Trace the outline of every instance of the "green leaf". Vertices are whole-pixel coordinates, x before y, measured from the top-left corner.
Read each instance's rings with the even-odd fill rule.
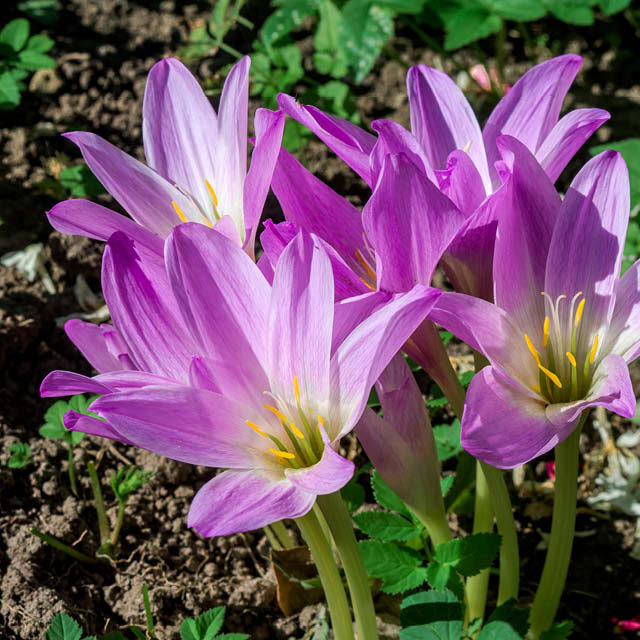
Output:
[[[602,11],[607,15],[612,15],[627,8],[630,4],[632,0],[599,0],[599,5]]]
[[[356,84],[361,83],[369,72],[379,56],[384,45],[393,34],[394,29],[393,14],[391,10],[384,8],[369,0],[348,0],[343,9],[343,18],[340,31],[340,40],[343,44],[347,62],[354,71]]]
[[[358,481],[358,474],[354,474],[350,481],[341,489],[341,497],[345,500],[350,511],[354,511],[360,507],[365,501],[365,491],[363,486]]]
[[[63,186],[69,190],[72,196],[81,198],[92,197],[105,193],[105,189],[86,165],[82,164],[64,169],[60,174],[60,181]]]
[[[438,592],[431,590],[410,595],[403,600],[401,618],[403,628],[399,636],[400,640],[461,640],[463,627],[463,607],[451,591]]]
[[[426,0],[376,0],[376,4],[384,8],[390,9],[392,11],[397,14],[417,14],[421,13],[426,2]]]
[[[314,46],[316,50],[314,54],[314,65],[320,73],[330,75],[336,78],[340,78],[347,74],[347,65],[346,58],[338,37],[342,20],[342,14],[336,5],[330,0],[323,0],[318,8],[320,18],[314,38]]]
[[[12,109],[18,106],[21,100],[20,89],[18,82],[9,70],[4,72],[0,73],[0,109]]]
[[[502,26],[502,19],[497,15],[488,13],[486,9],[478,7],[476,8],[464,8],[454,13],[451,19],[446,22],[446,35],[444,44],[444,48],[448,51],[452,51],[471,43],[486,37],[499,31]]]
[[[53,24],[59,19],[59,4],[58,0],[24,0],[18,3],[18,9],[29,17],[42,23],[48,25]]]
[[[318,0],[284,0],[279,3],[281,6],[272,13],[265,21],[262,28],[262,39],[265,44],[269,45],[274,43],[284,36],[288,34],[301,25],[304,19],[315,12],[318,6]]]
[[[443,497],[447,495],[453,484],[456,477],[452,474],[441,478],[440,481],[441,490]]]
[[[469,385],[475,373],[475,372],[471,370],[463,373],[458,376],[460,382],[462,386],[466,389]]]
[[[435,549],[434,560],[443,565],[449,565],[462,575],[468,577],[475,575],[482,570],[490,567],[499,550],[501,537],[495,533],[478,533],[439,544]]]
[[[181,640],[202,640],[196,623],[194,618],[186,618],[182,623],[180,629],[180,634]]]
[[[30,448],[27,443],[15,442],[10,447],[11,455],[7,463],[10,468],[16,468],[18,469],[23,468],[29,464],[32,460]]]
[[[640,203],[640,138],[629,138],[620,141],[594,146],[589,149],[590,154],[594,156],[604,151],[609,150],[618,151],[623,157],[628,167],[630,180],[631,198],[630,204],[632,209],[636,208]]]
[[[354,515],[353,519],[358,528],[371,537],[387,541],[405,541],[420,535],[420,532],[415,525],[404,517],[400,515],[378,511],[367,511]]]
[[[588,26],[594,24],[594,13],[588,5],[593,3],[588,3],[583,0],[543,0],[546,7],[557,19],[570,24],[581,26]]]
[[[225,633],[215,637],[215,640],[245,640],[249,639],[250,635],[243,633]]]
[[[130,494],[145,485],[154,474],[153,472],[146,472],[134,467],[122,467],[115,473],[110,476],[110,483],[116,497],[121,502],[126,501]],[[198,618],[198,620],[210,612],[209,611]],[[224,607],[221,615],[224,617]]]
[[[410,548],[389,543],[370,540],[366,540],[359,543],[366,569],[371,576],[382,579],[382,591],[391,594],[395,594],[415,588],[424,583],[426,579],[426,569],[420,566],[423,562],[420,554]]]
[[[510,599],[495,609],[491,615],[487,620],[482,630],[476,640],[518,640],[525,637],[529,628],[528,618],[530,614],[528,610],[516,608],[516,599]]]
[[[377,471],[374,470],[371,476],[371,485],[376,502],[383,507],[391,511],[395,511],[408,516],[410,515],[410,511],[404,503],[383,480]]]
[[[444,461],[456,456],[463,450],[460,443],[461,433],[461,424],[457,417],[451,425],[438,425],[433,427],[433,431],[436,444],[438,460]]]
[[[540,640],[565,640],[570,637],[574,625],[572,621],[568,620],[553,623],[551,627],[540,635]]]
[[[22,49],[26,43],[29,36],[30,27],[27,19],[23,18],[18,18],[6,24],[0,32],[0,43],[7,45],[16,53]]]
[[[285,123],[282,142],[282,145],[287,151],[292,152],[304,146],[305,145],[310,134],[310,131],[305,126],[298,122],[288,118]]]
[[[27,50],[30,51],[40,53],[45,53],[51,49],[55,44],[53,40],[47,36],[43,34],[38,34],[30,37],[27,43]]]
[[[512,20],[522,22],[537,20],[543,17],[546,12],[545,8],[540,0],[493,0],[491,3],[491,12],[506,20]]]
[[[80,640],[83,634],[82,630],[76,621],[65,613],[59,613],[54,618],[46,634],[46,640]]]

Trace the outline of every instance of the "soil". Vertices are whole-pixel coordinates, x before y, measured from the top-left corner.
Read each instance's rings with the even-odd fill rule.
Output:
[[[287,618],[279,611],[267,540],[260,531],[205,541],[186,527],[186,514],[194,492],[211,476],[211,470],[176,463],[145,452],[86,436],[76,449],[75,460],[79,481],[79,499],[69,489],[66,445],[38,436],[44,413],[52,401],[39,399],[40,380],[53,368],[91,374],[90,367],[65,336],[55,319],[82,310],[73,289],[81,274],[93,291],[100,292],[101,243],[52,232],[44,214],[58,200],[41,183],[80,156],[72,144],[57,135],[71,129],[91,130],[141,159],[141,104],[147,71],[158,58],[175,53],[187,36],[190,23],[207,17],[208,3],[141,0],[61,0],[61,19],[54,32],[57,70],[35,74],[18,110],[1,112],[0,144],[3,154],[0,166],[0,254],[37,242],[45,243],[46,266],[56,289],[51,295],[39,279],[31,283],[14,268],[0,268],[0,637],[9,639],[40,639],[55,613],[64,611],[74,616],[88,633],[104,633],[132,623],[144,624],[141,584],[148,585],[158,638],[176,638],[181,620],[223,603],[228,608],[224,631],[245,631],[254,639],[302,638],[323,607],[316,603]],[[640,613],[640,570],[628,553],[636,541],[634,518],[584,509],[578,519],[574,556],[560,615],[575,621],[575,638],[605,638],[613,635],[611,618],[628,619]],[[599,106],[611,110],[614,119],[596,133],[596,142],[631,137],[636,133],[640,88],[637,84],[640,60],[632,55],[637,41],[627,22],[619,16],[578,32],[552,24],[543,26],[559,50],[541,52],[546,56],[569,50],[585,55],[585,66],[568,99],[572,108]],[[126,461],[156,473],[128,504],[117,562],[93,566],[73,561],[29,533],[34,526],[91,556],[98,545],[96,520],[86,469],[88,460],[95,460],[104,484],[109,516],[115,521],[116,509],[106,478]],[[421,62],[441,67],[454,75],[453,64],[415,45],[408,32],[400,31],[389,45],[401,61],[384,57],[357,91],[356,103],[365,123],[388,116],[408,126],[409,114],[404,83],[405,65]],[[522,604],[531,600],[545,553],[538,547],[550,526],[548,497],[537,497],[534,509],[524,509],[530,498],[515,496],[523,562]],[[363,184],[318,142],[313,140],[298,154],[312,171],[357,203],[367,197]],[[201,79],[215,84],[230,58],[221,52],[190,66]],[[398,601],[379,594],[377,605],[389,639],[397,637]],[[24,470],[8,469],[9,446],[17,440],[30,444],[34,462]],[[507,80],[512,83],[529,65],[520,40],[507,53]],[[254,1],[244,11],[258,26],[268,12],[267,3]],[[595,459],[601,448],[597,435],[587,429],[581,446]],[[228,43],[244,52],[249,46],[246,32],[231,31]],[[466,68],[477,61],[474,49],[457,52],[456,62]],[[589,155],[583,149],[561,178],[562,186]],[[492,105],[487,95],[473,97],[478,112],[485,117]],[[593,476],[585,476],[581,485],[582,497],[593,491]],[[270,198],[266,215],[278,218],[277,204]],[[628,421],[614,420],[616,434],[630,428]],[[345,447],[362,462],[362,453],[348,441]],[[461,516],[460,531],[470,530],[470,523]],[[530,471],[544,481],[544,469],[539,467]],[[97,200],[118,208],[105,194]],[[9,8],[6,21],[19,14]]]

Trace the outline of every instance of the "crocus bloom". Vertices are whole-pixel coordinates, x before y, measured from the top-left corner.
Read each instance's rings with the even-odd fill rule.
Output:
[[[143,106],[143,141],[148,167],[96,135],[88,132],[72,132],[64,135],[79,147],[90,169],[135,222],[97,204],[84,200],[70,200],[58,204],[47,214],[51,223],[60,232],[82,235],[106,241],[114,230],[122,230],[134,238],[137,231],[135,223],[164,239],[176,225],[190,221],[213,227],[232,238],[252,256],[256,231],[280,145],[283,127],[283,116],[265,109],[258,109],[255,118],[256,141],[250,168],[246,170],[249,57],[244,57],[232,68],[225,82],[217,115],[198,83],[185,66],[175,59],[167,58],[154,65],[148,77]]]
[[[395,353],[430,309],[440,292],[419,285],[407,294],[393,297],[386,305],[360,323],[359,299],[334,308],[333,277],[328,257],[309,234],[298,234],[281,255],[271,287],[251,259],[233,241],[201,224],[189,223],[175,228],[166,241],[164,260],[118,231],[107,242],[103,265],[103,291],[115,325],[112,330],[75,323],[68,333],[100,373],[92,379],[69,372],[53,372],[42,382],[43,397],[85,392],[103,394],[91,407],[104,421],[70,412],[65,417],[66,427],[130,443],[183,462],[228,469],[205,484],[192,503],[187,523],[205,537],[253,529],[281,519],[299,517],[311,510],[317,494],[335,492],[352,476],[353,464],[334,451],[341,437],[353,428],[365,408],[370,388]]]
[[[501,134],[509,134],[523,142],[536,156],[551,180],[555,181],[574,154],[586,140],[610,115],[601,109],[577,109],[558,119],[564,98],[581,64],[580,56],[569,54],[539,64],[526,73],[500,101],[481,130],[473,111],[461,90],[446,74],[423,65],[412,67],[407,76],[412,133],[392,121],[380,120],[371,123],[378,138],[350,123],[323,113],[314,107],[299,105],[289,96],[279,95],[279,105],[283,111],[309,128],[364,179],[372,189],[377,185],[380,160],[388,153],[404,153],[426,177],[451,199],[467,219],[444,254],[443,263],[456,290],[487,299],[491,299],[491,268],[498,206],[489,205],[485,199],[499,189],[501,182],[495,163],[500,159],[495,139]]]
[[[462,423],[462,446],[474,456],[496,467],[511,468],[539,456],[573,433],[584,410],[598,404],[627,417],[633,416],[636,404],[627,365],[640,354],[640,263],[636,263],[618,280],[629,214],[629,186],[627,169],[620,155],[609,150],[589,161],[574,179],[564,199],[560,199],[547,175],[525,146],[507,135],[497,140],[510,175],[505,186],[510,198],[508,211],[499,219],[494,262],[495,304],[460,294],[444,293],[430,316],[487,357],[491,364],[474,377],[469,388]]]

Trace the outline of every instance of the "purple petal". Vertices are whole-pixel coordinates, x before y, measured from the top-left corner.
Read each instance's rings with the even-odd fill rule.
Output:
[[[81,414],[71,410],[66,413],[63,420],[66,428],[71,431],[77,431],[97,436],[106,438],[129,445],[133,444],[116,431],[109,423],[103,420]]]
[[[584,400],[569,403],[549,405],[546,410],[546,416],[555,425],[562,426],[568,422],[575,422],[586,408],[600,405],[626,418],[632,418],[635,412],[636,400],[626,361],[621,356],[614,354],[609,354],[598,365],[594,373],[590,390]]]
[[[394,292],[407,291],[417,283],[428,285],[440,257],[463,223],[464,217],[450,200],[440,192],[436,186],[403,154],[386,156],[378,185],[362,213],[366,232],[376,250],[378,266],[378,288]]]
[[[392,293],[378,291],[374,292],[368,292],[368,293],[343,299],[336,303],[334,310],[333,331],[331,353],[332,355],[338,347],[356,327],[373,313],[377,309],[392,299]]]
[[[465,450],[475,457],[495,467],[509,469],[525,463],[543,454],[570,435],[577,424],[577,420],[558,427],[551,423],[545,415],[545,402],[531,398],[505,382],[502,376],[497,375],[493,367],[486,367],[474,376],[468,390],[462,422],[461,444]]]
[[[375,312],[355,328],[337,349],[331,359],[331,407],[330,426],[327,430],[333,440],[349,432],[362,415],[371,387],[392,358],[426,316],[439,296],[441,291],[417,284],[409,293],[394,296],[390,302]]]
[[[188,377],[188,368],[191,357],[197,351],[189,332],[185,331],[162,264],[148,259],[137,251],[134,243],[121,232],[116,232],[110,239],[104,252],[102,281],[104,294],[116,328],[129,348],[128,352],[141,369],[179,381],[186,381]]]
[[[300,105],[292,97],[285,94],[278,94],[278,104],[282,111],[307,127],[372,187],[373,183],[369,162],[369,156],[376,141],[375,137],[351,122],[323,112],[315,107]]]
[[[140,388],[146,386],[175,385],[175,381],[165,377],[142,371],[128,370],[121,370],[100,374],[94,377],[93,380],[108,387],[113,392]]]
[[[545,289],[554,300],[563,293],[570,299],[581,290],[586,300],[582,322],[588,333],[600,331],[610,320],[615,300],[615,288],[618,281],[629,214],[630,197],[628,171],[622,156],[615,151],[606,151],[591,159],[582,169],[573,181],[563,201],[551,243],[547,263]]]
[[[194,206],[178,189],[150,168],[96,135],[86,132],[74,132],[62,134],[79,147],[86,162],[91,170],[109,192],[131,216],[139,224],[163,238],[170,232],[173,227],[181,222],[173,206],[172,201],[176,203],[185,215],[189,215]]]
[[[537,65],[524,74],[500,101],[493,111],[484,127],[483,136],[493,185],[497,186],[500,182],[494,164],[500,157],[496,142],[499,135],[507,134],[516,138],[526,146],[535,154],[550,133],[557,122],[564,99],[581,65],[581,57],[573,54],[566,54],[552,59]]]
[[[275,271],[272,294],[269,306],[268,342],[269,356],[269,375],[271,390],[277,395],[289,400],[292,406],[297,405],[294,393],[294,376],[297,376],[303,405],[314,405],[318,411],[324,414],[329,393],[329,366],[333,321],[334,294],[331,264],[326,254],[310,234],[302,231],[289,244],[278,261]]]
[[[148,76],[143,105],[143,143],[148,164],[172,184],[176,184],[195,198],[202,210],[208,213],[210,220],[214,219],[211,199],[204,180],[213,181],[218,137],[216,114],[198,82],[185,66],[175,58],[165,58],[154,65]]]
[[[261,108],[256,111],[254,122],[256,137],[255,147],[251,157],[251,164],[244,183],[243,193],[244,209],[244,223],[247,230],[246,246],[249,250],[249,255],[253,255],[253,248],[258,225],[270,186],[277,159],[279,154],[284,126],[284,115],[280,112],[274,112]]]
[[[100,205],[87,200],[79,199],[73,199],[61,202],[55,205],[47,214],[50,223],[56,230],[66,234],[79,235],[99,240],[106,242],[115,231],[122,231],[132,238],[140,248],[145,248],[150,252],[163,256],[163,244],[161,239],[142,226],[126,217]]]
[[[114,327],[108,324],[97,325],[76,319],[72,319],[65,323],[64,330],[69,338],[94,368],[100,373],[123,369],[122,363],[118,357],[121,353],[126,352],[126,348],[119,337]],[[122,344],[122,349],[113,350],[114,340],[106,340],[105,335],[113,334],[116,341]]]
[[[341,489],[350,480],[353,475],[355,467],[354,463],[343,457],[332,448],[326,440],[322,457],[316,464],[306,468],[296,469],[285,469],[285,475],[289,481],[301,490],[314,495],[322,495],[332,493]]]
[[[103,394],[112,392],[110,388],[96,381],[92,378],[73,372],[56,370],[48,374],[41,383],[40,392],[40,397],[49,397],[68,396],[83,393]]]
[[[436,172],[437,182],[440,189],[456,206],[467,217],[475,212],[485,198],[486,194],[482,179],[475,165],[467,153],[463,151],[455,150],[448,156],[445,170]]]
[[[268,389],[264,372],[267,360],[266,342],[270,288],[259,269],[242,249],[224,236],[202,225],[184,224],[174,230],[166,244],[166,262],[170,281],[181,311],[187,331],[197,338],[203,353],[219,361],[236,360],[246,368],[248,378],[262,391]]]
[[[551,181],[555,182],[571,159],[584,143],[602,124],[610,119],[610,113],[601,109],[577,109],[567,114],[560,119],[539,147],[535,154],[536,158],[547,174]]]
[[[458,149],[464,149],[471,143],[468,152],[482,179],[486,191],[490,193],[489,175],[481,131],[472,109],[459,87],[445,73],[423,65],[411,67],[407,74],[407,85],[410,107],[412,131],[422,146],[433,168],[437,170],[445,168],[447,159],[450,153]]]
[[[192,502],[186,523],[204,537],[218,536],[253,530],[286,518],[296,518],[305,515],[312,507],[315,501],[315,495],[300,490],[280,473],[272,471],[234,470],[227,470],[206,483],[198,492]]]

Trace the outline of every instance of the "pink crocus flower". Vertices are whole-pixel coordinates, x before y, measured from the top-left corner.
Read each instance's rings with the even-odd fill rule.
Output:
[[[510,175],[505,186],[509,211],[499,219],[493,267],[495,304],[458,293],[443,293],[429,317],[442,325],[487,357],[491,364],[474,377],[469,388],[462,421],[462,445],[469,453],[495,467],[510,468],[525,463],[549,450],[573,433],[585,408],[600,405],[625,417],[633,417],[636,404],[627,365],[640,354],[640,262],[636,262],[619,280],[620,269],[629,213],[629,174],[620,154],[611,151],[602,153],[587,163],[574,179],[563,201],[542,168],[525,146],[507,135],[497,140]]]
[[[115,230],[121,230],[134,237],[139,237],[137,225],[164,239],[176,225],[190,221],[213,227],[233,239],[253,257],[255,236],[280,145],[283,128],[283,115],[259,108],[254,120],[256,137],[250,168],[247,172],[247,130],[249,57],[244,57],[232,68],[225,82],[217,115],[198,83],[185,66],[176,59],[168,58],[156,63],[149,73],[143,104],[143,140],[147,166],[93,133],[73,132],[64,135],[79,147],[90,169],[134,221],[92,202],[75,199],[59,203],[47,214],[51,223],[60,232],[82,235],[106,241]]]
[[[205,484],[193,500],[187,523],[204,536],[222,535],[256,528],[280,519],[301,517],[311,509],[317,495],[331,493],[342,487],[353,474],[353,464],[336,453],[340,438],[352,429],[364,411],[371,386],[411,332],[421,322],[440,293],[422,285],[391,299],[363,322],[358,308],[366,299],[335,306],[333,279],[329,258],[312,235],[299,233],[281,254],[271,287],[255,264],[235,242],[201,224],[189,223],[176,227],[166,239],[164,260],[144,245],[118,231],[108,240],[103,263],[103,291],[114,323],[111,329],[73,322],[69,335],[100,373],[92,378],[61,371],[52,372],[42,383],[41,394],[47,397],[86,392],[103,394],[91,407],[104,421],[69,411],[65,417],[66,427],[139,446],[183,462],[228,469]]]

